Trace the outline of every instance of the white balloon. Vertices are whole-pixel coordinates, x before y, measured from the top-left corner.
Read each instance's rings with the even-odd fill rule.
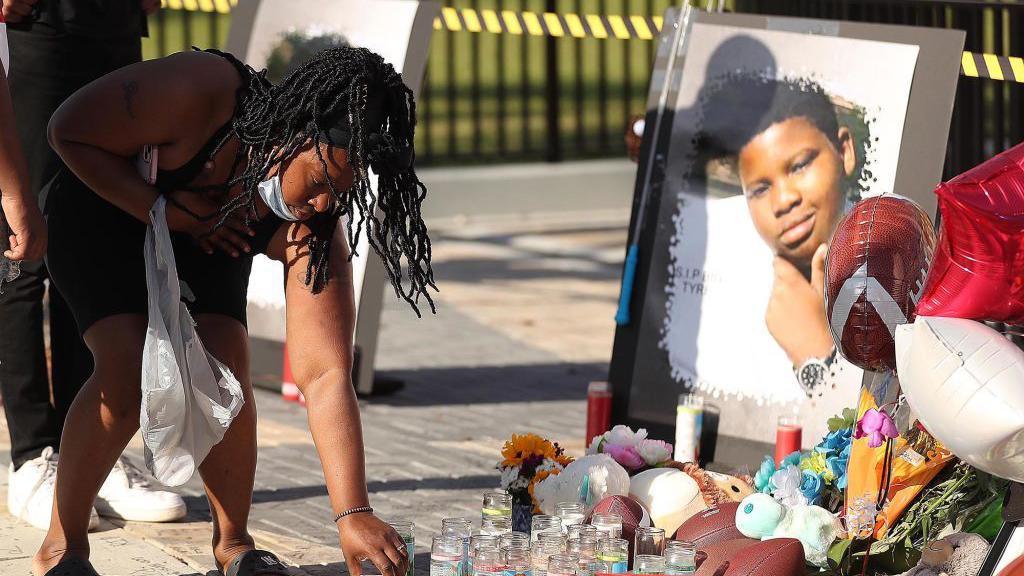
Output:
[[[896,331],[896,355],[899,380],[907,399],[925,428],[959,458],[983,471],[1019,482],[1024,481],[1024,353],[998,332],[979,322],[959,318],[918,317],[913,324],[900,325]]]

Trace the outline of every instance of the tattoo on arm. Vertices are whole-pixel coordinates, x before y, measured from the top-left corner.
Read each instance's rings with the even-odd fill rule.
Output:
[[[136,116],[133,110],[133,99],[138,91],[138,83],[133,80],[122,83],[122,87],[126,110],[131,118],[135,120]]]

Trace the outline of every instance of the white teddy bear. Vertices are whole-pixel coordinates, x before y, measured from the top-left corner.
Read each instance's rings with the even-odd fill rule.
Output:
[[[615,495],[625,496],[629,493],[630,479],[626,470],[607,454],[595,454],[582,457],[569,464],[562,472],[544,479],[534,487],[534,495],[542,511],[546,514],[554,515],[557,502],[586,502],[588,511],[603,498]]]

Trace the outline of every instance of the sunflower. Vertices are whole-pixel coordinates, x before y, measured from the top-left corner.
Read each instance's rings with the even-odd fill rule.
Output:
[[[513,434],[512,439],[505,443],[502,450],[503,460],[499,466],[504,467],[520,466],[524,460],[532,456],[540,456],[544,458],[553,458],[556,453],[556,447],[549,441],[534,434],[517,435]]]

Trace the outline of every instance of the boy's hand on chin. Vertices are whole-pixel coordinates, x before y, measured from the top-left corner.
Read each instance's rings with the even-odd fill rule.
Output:
[[[826,316],[824,297],[824,268],[828,245],[822,244],[817,250],[812,260],[812,272],[810,282],[790,261],[777,256],[774,261],[774,281],[765,319],[768,330],[785,352],[794,366],[798,367],[811,358],[826,358],[831,352],[833,344]]]

